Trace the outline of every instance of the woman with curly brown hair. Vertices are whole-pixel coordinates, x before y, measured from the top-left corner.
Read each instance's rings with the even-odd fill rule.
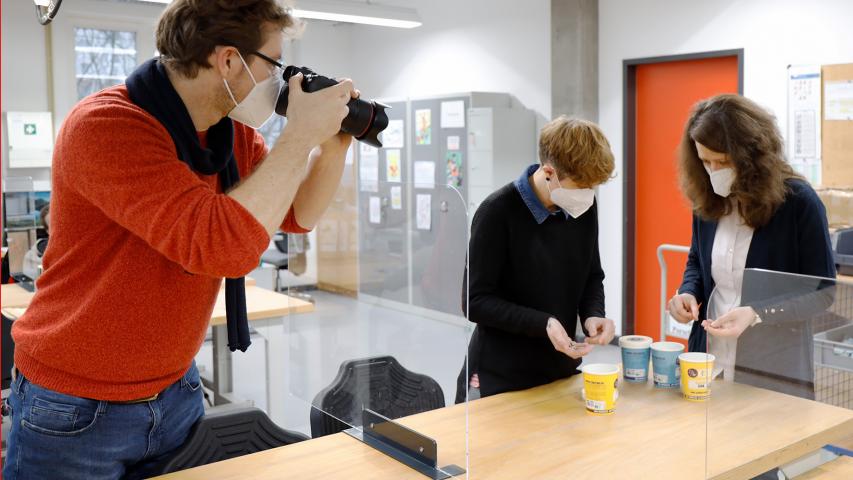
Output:
[[[688,343],[689,351],[707,351],[707,334],[724,339],[737,338],[750,326],[762,321],[752,307],[740,306],[744,269],[755,268],[833,278],[835,271],[825,209],[811,186],[791,168],[784,158],[782,138],[772,115],[752,101],[742,96],[725,94],[697,102],[688,120],[680,146],[679,165],[682,190],[693,206],[692,241],[682,285],[667,307],[670,313],[679,323],[694,321]],[[713,343],[723,349],[728,345],[733,358],[733,342],[721,340]],[[720,317],[704,321],[710,304]]]

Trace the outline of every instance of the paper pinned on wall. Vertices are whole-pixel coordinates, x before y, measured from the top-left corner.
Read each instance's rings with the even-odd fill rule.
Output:
[[[441,102],[441,128],[465,128],[465,109],[463,100],[457,101]]]
[[[462,153],[458,151],[448,151],[446,154],[446,185],[456,188],[461,188],[463,180],[462,171]]]
[[[459,150],[460,146],[460,137],[458,136],[448,136],[447,139],[447,149],[450,150]]]
[[[385,151],[386,163],[386,178],[387,182],[397,183],[401,183],[401,174],[400,149],[389,149]]]
[[[789,66],[788,71],[788,136],[787,140],[788,158],[793,168],[807,178],[814,185],[821,183],[821,65],[804,65],[802,66]]]
[[[431,230],[431,200],[432,196],[429,194],[417,194],[417,229],[422,230]]]
[[[350,144],[350,146],[347,151],[346,153],[345,160],[345,165],[352,165],[354,161],[354,150],[355,146],[354,144]]]
[[[376,196],[371,196],[369,199],[369,222],[372,224],[377,224],[381,223],[381,207],[380,198]]]
[[[391,203],[392,209],[397,210],[402,210],[402,193],[401,186],[392,186],[390,190],[391,196]]]
[[[414,163],[414,178],[415,188],[428,189],[433,189],[435,185],[435,162],[429,161],[419,161]]]
[[[382,143],[384,148],[404,148],[404,138],[405,134],[404,121],[399,119],[394,120],[389,120],[387,128],[382,133]]]
[[[431,145],[431,109],[421,109],[415,111],[416,145]]]
[[[378,192],[379,169],[378,162],[378,149],[362,143],[360,149],[359,173],[360,181],[360,190],[366,192]]]
[[[824,105],[825,111],[824,118],[827,120],[853,120],[853,80],[826,82],[824,86]]]

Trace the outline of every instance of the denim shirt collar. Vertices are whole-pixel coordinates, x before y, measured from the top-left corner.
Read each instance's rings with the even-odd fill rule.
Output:
[[[552,212],[546,208],[538,198],[529,181],[529,177],[541,166],[538,164],[533,164],[525,169],[521,176],[514,182],[515,186],[534,218],[537,224],[541,224],[551,215],[555,215],[561,212],[565,215],[566,219],[569,219],[569,214],[560,209],[556,211]]]

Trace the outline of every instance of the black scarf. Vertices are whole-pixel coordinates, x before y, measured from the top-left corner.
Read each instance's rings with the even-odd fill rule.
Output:
[[[164,66],[155,58],[142,64],[127,77],[126,84],[131,101],[155,117],[168,131],[175,145],[179,159],[188,165],[192,171],[205,175],[218,174],[223,192],[237,184],[240,179],[237,163],[233,153],[234,130],[231,119],[225,117],[207,131],[207,148],[202,147],[192,120],[182,100],[170,82]],[[245,352],[251,343],[247,318],[244,277],[234,279],[230,278],[225,279],[226,309],[228,336],[228,345],[231,351],[238,349]]]

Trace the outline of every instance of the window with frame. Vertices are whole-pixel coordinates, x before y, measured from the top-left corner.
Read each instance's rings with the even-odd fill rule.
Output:
[[[106,88],[124,82],[126,78],[135,68],[137,64],[137,45],[136,32],[77,27],[74,31],[75,43],[75,68],[78,100]]]

